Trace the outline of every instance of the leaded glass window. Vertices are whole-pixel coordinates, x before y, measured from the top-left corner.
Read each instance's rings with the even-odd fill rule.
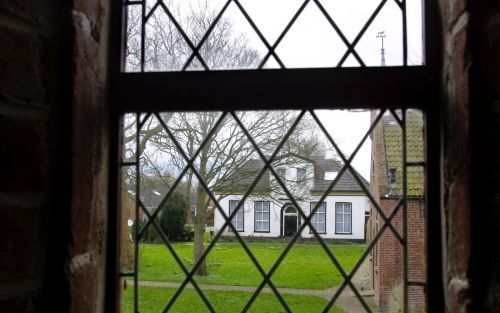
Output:
[[[409,222],[413,213],[437,206],[435,180],[425,185],[427,174],[438,166],[433,158],[439,150],[439,144],[426,130],[436,131],[439,118],[434,105],[439,98],[435,88],[440,81],[433,71],[438,65],[425,48],[432,49],[430,26],[424,30],[421,24],[432,20],[434,2],[406,0],[342,1],[312,0],[209,0],[133,0],[116,3],[113,45],[122,55],[112,59],[111,92],[113,126],[122,134],[113,141],[123,143],[116,155],[123,185],[122,206],[115,209],[130,220],[120,226],[122,255],[130,259],[117,271],[128,287],[122,294],[124,312],[266,311],[371,312],[425,310],[425,302],[435,285],[428,284],[436,269],[427,265],[427,259],[412,260],[410,256],[416,237],[419,246],[433,248],[433,241],[427,241],[426,221],[414,225]],[[357,164],[361,152],[372,138],[382,138],[392,149],[387,151],[387,168],[396,168],[396,181],[391,192],[375,191],[368,183],[370,174],[362,174]],[[374,298],[392,297],[381,294],[380,277],[369,276],[374,285],[368,286],[364,274],[381,273],[384,261],[379,253],[387,243],[393,246],[395,265],[388,266],[395,283],[389,288],[395,303],[373,303]],[[196,214],[187,214],[181,238],[167,237],[168,223],[160,219],[175,206],[168,200],[182,194]],[[330,111],[345,111],[370,114],[366,127],[334,129]],[[349,259],[342,256],[343,247],[334,245],[339,236],[365,241],[351,248],[359,254]],[[369,224],[359,219],[357,205],[342,197],[363,196],[371,211]],[[310,185],[295,184],[292,169],[309,165],[313,176]],[[244,203],[255,200],[253,229],[244,229]],[[322,290],[321,298],[294,298],[305,283],[308,290]],[[144,196],[150,190],[159,190],[158,186],[164,187],[160,201],[150,203]],[[288,273],[306,272],[301,281],[287,281]],[[333,215],[328,218],[326,206],[343,203]],[[302,265],[294,259],[299,255],[315,256]],[[245,287],[229,292],[222,292],[218,285]],[[303,164],[281,164],[291,156]],[[279,239],[277,244],[261,244],[270,238]],[[286,206],[293,207],[296,214],[286,214]],[[245,263],[244,270],[227,267]],[[348,134],[350,138],[337,141],[339,134]],[[368,256],[373,252],[378,255],[371,264]],[[313,265],[314,270],[307,272],[306,264]],[[238,146],[238,153],[225,153]],[[227,256],[239,255],[237,262]],[[428,218],[434,225],[440,220]],[[213,151],[223,152],[214,158]],[[269,233],[258,231],[267,227]],[[409,201],[419,200],[419,206]]]

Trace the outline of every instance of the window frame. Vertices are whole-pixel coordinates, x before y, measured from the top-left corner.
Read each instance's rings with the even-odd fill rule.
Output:
[[[283,167],[278,167],[276,170],[277,174],[282,180],[286,181],[287,177],[286,179],[287,173],[287,169]]]
[[[300,183],[305,184],[306,179],[307,175],[307,171],[306,168],[301,167],[297,167],[296,170],[296,182],[300,184]],[[299,178],[299,173],[301,173],[300,177]]]
[[[269,201],[254,201],[254,233],[270,233],[270,218],[271,202]],[[267,203],[268,217],[267,222],[268,226],[267,230],[257,230],[257,226],[256,228],[257,222],[256,212],[257,210],[257,203],[261,203],[262,205],[261,209],[264,209],[263,203]],[[265,222],[263,219],[261,222]]]
[[[236,230],[239,232],[244,232],[245,227],[244,208],[244,203],[243,203],[240,208],[238,212],[235,214],[233,218],[236,223],[232,222],[234,221],[232,219],[231,222]],[[228,216],[231,215],[232,211],[231,204],[234,203],[236,207],[240,201],[241,200],[235,200],[233,199],[228,201]],[[238,220],[237,218],[240,214],[241,216],[242,229],[238,229],[237,224]]]
[[[334,220],[335,226],[335,234],[340,235],[352,235],[353,233],[352,225],[353,217],[353,210],[352,203],[350,202],[335,202],[335,208],[334,206],[335,212]],[[345,214],[346,216],[345,209],[345,204],[349,204],[350,213],[348,215],[350,215],[350,232],[339,232],[337,226],[338,221],[337,220],[337,206],[338,204],[342,204],[342,217],[343,215],[342,222],[343,227],[344,229],[346,224],[345,221]],[[364,219],[365,215],[363,215]]]
[[[423,11],[424,45],[423,66],[414,67],[336,68],[308,69],[224,71],[166,73],[123,73],[124,57],[124,34],[126,15],[124,5],[129,0],[111,0],[108,55],[108,81],[109,98],[104,100],[109,102],[110,139],[109,160],[109,200],[107,256],[106,312],[120,312],[120,291],[123,277],[120,272],[121,175],[121,135],[123,114],[131,112],[218,110],[267,110],[271,102],[273,109],[325,109],[330,108],[357,109],[361,108],[370,109],[381,107],[392,109],[416,108],[423,111],[425,122],[425,169],[426,185],[425,200],[427,231],[426,264],[442,264],[443,256],[440,209],[441,183],[440,171],[441,133],[441,114],[439,106],[441,101],[442,27],[438,1],[424,0]],[[427,266],[427,297],[426,312],[444,312],[444,289],[441,266]]]
[[[316,214],[320,213],[321,208],[323,207],[324,211],[324,222],[325,226],[324,228],[324,232],[319,231],[316,225],[315,228],[319,235],[320,234],[327,234],[327,204],[326,202],[322,202],[320,206],[311,219],[311,224],[315,224],[313,220],[316,215]],[[310,209],[309,214],[317,204],[319,202],[310,202]],[[312,230],[309,230],[310,235],[311,234],[313,233]]]

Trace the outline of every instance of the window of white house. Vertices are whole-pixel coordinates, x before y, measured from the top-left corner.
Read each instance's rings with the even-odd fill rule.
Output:
[[[339,234],[352,234],[352,203],[341,202],[337,202],[335,205],[335,232]]]
[[[338,173],[339,172],[332,172],[328,171],[326,172],[325,172],[324,176],[324,180],[330,181],[335,179]]]
[[[254,223],[255,231],[258,232],[269,232],[270,230],[270,202],[268,201],[255,201],[254,204]]]
[[[284,168],[278,168],[276,171],[279,177],[286,180],[286,173],[288,171]]]
[[[326,203],[325,202],[321,203],[318,209],[311,219],[311,223],[318,233],[323,234],[327,233],[326,232]],[[313,209],[317,204],[317,202],[311,202],[310,207],[311,212]]]
[[[237,212],[232,220],[232,222],[237,231],[244,231],[244,204],[242,204],[242,205]],[[236,208],[239,202],[239,200],[230,200],[229,203],[229,215],[233,214],[232,213]]]
[[[304,182],[306,178],[306,169],[302,168],[297,168],[296,171],[296,178],[297,182]]]

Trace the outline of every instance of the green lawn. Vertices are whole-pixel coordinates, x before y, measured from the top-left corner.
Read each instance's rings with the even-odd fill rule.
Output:
[[[277,287],[282,287],[308,289],[326,289],[338,285],[342,282],[342,277],[327,256],[324,250],[317,244],[296,244],[291,250],[271,279]],[[240,245],[232,243],[221,243],[216,245],[207,257],[209,274],[205,277],[196,276],[197,283],[231,285],[256,286],[262,281],[262,277]],[[183,281],[185,276],[165,246],[161,245],[141,245],[140,249],[139,274],[139,280],[179,282]],[[282,243],[250,243],[249,247],[265,270],[269,270],[276,259],[283,250],[286,244]],[[346,272],[351,269],[364,251],[367,246],[356,244],[338,244],[329,246],[331,250],[338,259]],[[193,263],[193,244],[175,244],[174,248],[186,266],[191,269]]]
[[[208,290],[203,292],[217,312],[240,312],[251,296],[251,293],[234,291],[216,291]],[[175,289],[168,288],[148,287],[139,287],[139,311],[142,313],[156,313],[161,312],[175,291]],[[327,303],[325,299],[313,296],[293,295],[282,295],[292,311],[305,313],[322,312]],[[169,312],[179,313],[192,312],[209,312],[206,306],[196,291],[191,289],[185,289],[177,300]],[[286,312],[276,298],[274,294],[261,293],[253,304],[249,311],[262,313],[271,312]],[[128,288],[122,295],[122,312],[127,313],[133,313],[133,288]],[[337,313],[343,313],[344,311],[338,308],[334,307],[328,312]]]

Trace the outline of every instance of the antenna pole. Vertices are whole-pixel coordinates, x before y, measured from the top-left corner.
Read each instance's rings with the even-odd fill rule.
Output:
[[[381,66],[385,66],[386,65],[385,58],[384,38],[386,38],[385,31],[379,31],[376,37],[381,39]]]

